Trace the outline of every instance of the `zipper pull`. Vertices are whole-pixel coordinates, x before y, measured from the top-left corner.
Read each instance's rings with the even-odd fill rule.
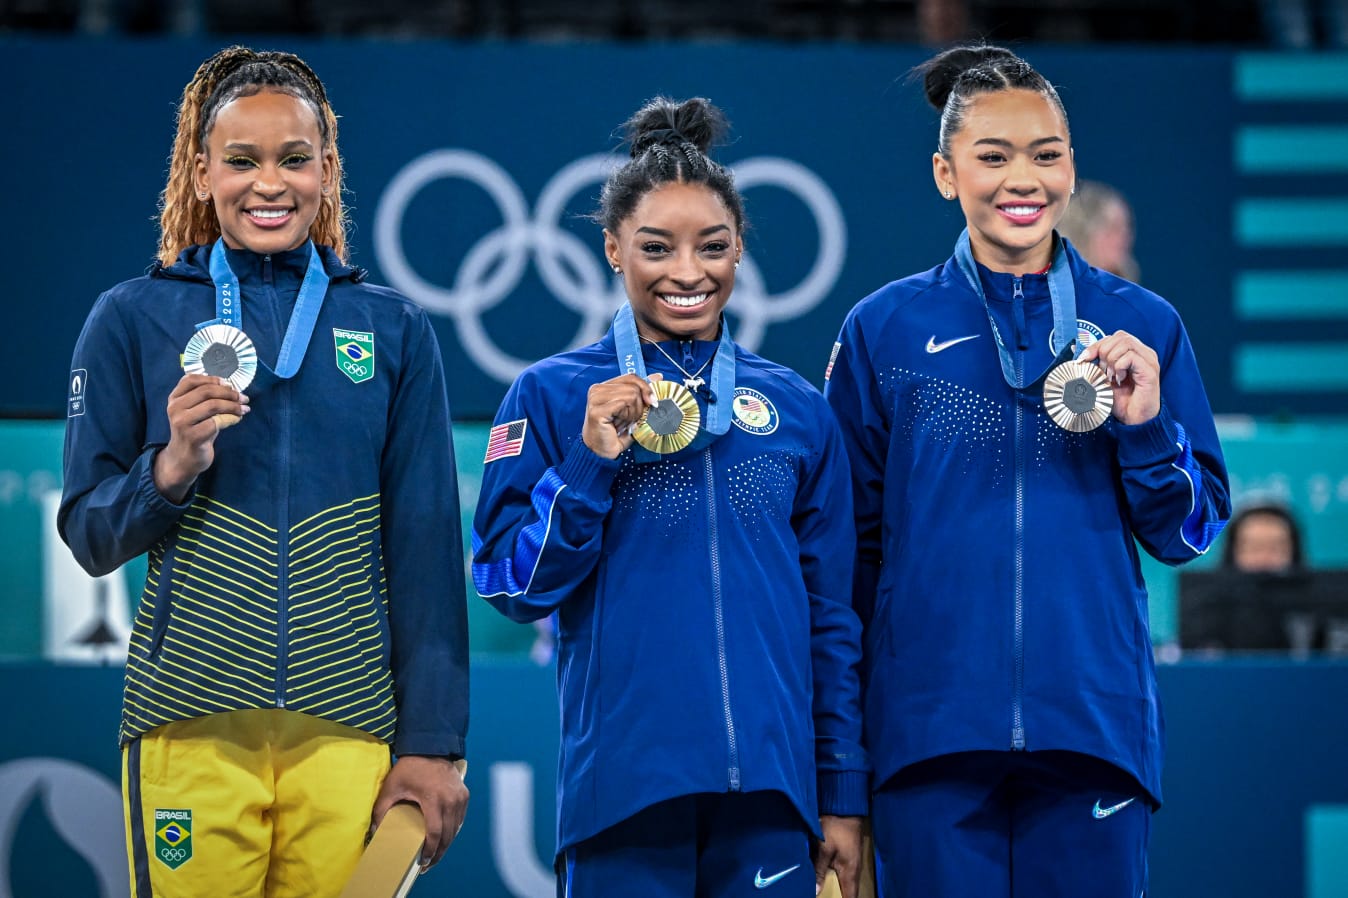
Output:
[[[1023,280],[1022,276],[1014,276],[1013,281],[1013,321],[1017,348],[1022,351],[1028,349],[1029,345],[1024,306]]]

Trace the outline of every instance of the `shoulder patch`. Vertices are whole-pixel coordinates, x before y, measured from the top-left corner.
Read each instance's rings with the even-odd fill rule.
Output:
[[[514,421],[502,423],[491,428],[483,464],[504,458],[521,455],[527,428],[527,419],[519,419]]]
[[[69,384],[68,417],[79,416],[85,414],[88,375],[86,369],[75,369],[71,372]]]
[[[833,368],[842,346],[841,340],[834,344],[825,370],[824,379],[826,382],[830,379]]]

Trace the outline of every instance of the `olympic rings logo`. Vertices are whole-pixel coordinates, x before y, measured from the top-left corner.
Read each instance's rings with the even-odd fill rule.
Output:
[[[516,358],[500,348],[487,332],[481,317],[515,291],[531,259],[555,300],[578,315],[581,322],[566,349],[600,339],[626,297],[620,280],[612,277],[596,250],[560,226],[568,202],[587,186],[602,184],[619,160],[608,154],[588,155],[565,166],[542,188],[532,217],[523,193],[508,172],[490,159],[468,150],[448,149],[429,152],[409,162],[390,182],[376,207],[374,245],[379,264],[390,285],[430,311],[452,318],[463,346],[478,367],[503,384],[512,382],[533,360]],[[769,326],[801,316],[820,303],[836,283],[846,254],[846,228],[841,209],[831,189],[807,167],[781,157],[753,157],[732,165],[739,190],[773,187],[786,190],[802,201],[815,220],[819,247],[810,269],[793,288],[769,295],[764,278],[748,252],[744,254],[728,312],[736,319],[735,339],[751,351],[758,348]],[[409,205],[427,185],[442,179],[463,179],[483,189],[501,212],[502,224],[482,236],[463,256],[451,286],[426,281],[408,260],[402,243],[402,221]]]
[[[160,848],[158,851],[159,856],[167,861],[183,861],[188,855],[187,850],[180,848]]]
[[[369,374],[369,368],[364,364],[344,360],[341,364],[345,371],[354,376],[363,377]]]

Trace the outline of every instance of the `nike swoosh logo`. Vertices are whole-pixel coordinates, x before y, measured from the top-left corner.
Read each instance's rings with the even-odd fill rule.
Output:
[[[933,354],[941,352],[955,345],[974,339],[978,338],[978,334],[951,339],[937,343],[934,335],[930,336],[926,346],[926,353]]]
[[[1091,813],[1095,819],[1103,819],[1119,811],[1135,802],[1136,798],[1134,797],[1107,808],[1102,808],[1098,799]]]
[[[762,877],[762,868],[760,867],[755,876],[754,884],[756,889],[763,889],[772,885],[801,866],[798,864],[787,869],[767,877]]]

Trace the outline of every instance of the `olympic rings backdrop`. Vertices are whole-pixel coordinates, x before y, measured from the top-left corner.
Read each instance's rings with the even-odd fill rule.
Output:
[[[734,168],[750,217],[746,257],[728,310],[736,339],[819,383],[846,310],[883,283],[947,259],[963,222],[957,206],[939,198],[930,175],[937,117],[905,74],[927,54],[916,48],[720,45],[615,46],[259,41],[252,44],[294,49],[315,64],[340,115],[355,262],[430,310],[444,352],[454,413],[461,420],[491,418],[508,383],[528,362],[601,336],[623,295],[602,260],[600,227],[590,220],[605,172],[626,157],[614,130],[644,99],[705,94],[727,110],[735,129],[717,157]],[[1348,123],[1348,64],[1336,56],[1277,57],[1204,50],[1022,48],[1022,52],[1059,85],[1070,114],[1079,175],[1119,186],[1135,207],[1143,283],[1173,301],[1187,322],[1217,412],[1348,413],[1348,304],[1333,299],[1348,287],[1348,175],[1340,159],[1299,150],[1289,136]],[[13,253],[0,272],[14,371],[0,396],[0,414],[61,414],[68,398],[69,354],[97,293],[142,271],[155,255],[157,193],[162,189],[177,97],[196,66],[219,43],[0,39],[0,71],[12,87],[2,101],[22,138],[9,142],[0,180],[9,214],[0,218],[0,239]]]

